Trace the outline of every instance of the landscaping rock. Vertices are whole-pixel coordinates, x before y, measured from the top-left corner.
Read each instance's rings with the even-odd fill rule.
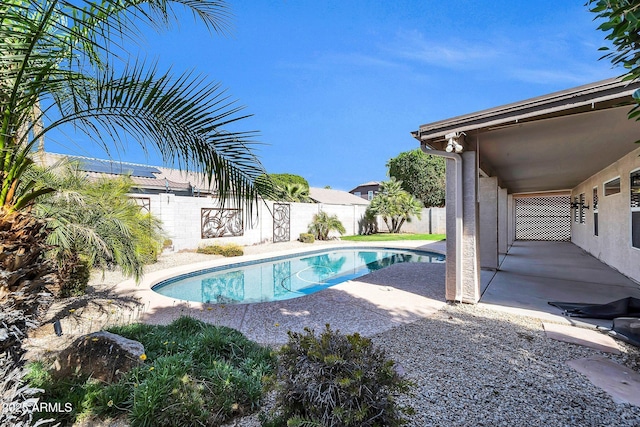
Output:
[[[61,378],[71,375],[87,375],[93,378],[110,383],[116,381],[124,374],[133,368],[143,363],[141,357],[144,353],[144,347],[140,342],[128,339],[116,334],[103,331],[82,336],[74,341],[69,347],[62,351],[56,359],[52,376]]]

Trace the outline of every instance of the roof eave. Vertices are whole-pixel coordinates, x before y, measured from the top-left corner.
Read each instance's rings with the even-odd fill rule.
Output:
[[[411,132],[412,136],[422,142],[427,142],[443,139],[445,135],[454,132],[466,132],[483,129],[489,129],[518,123],[571,114],[626,105],[633,102],[632,95],[634,91],[640,87],[640,83],[632,83],[615,78],[602,81],[542,96],[473,113],[423,125],[417,131]]]

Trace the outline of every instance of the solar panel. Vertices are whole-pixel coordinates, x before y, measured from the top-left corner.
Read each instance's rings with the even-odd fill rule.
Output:
[[[89,172],[106,173],[120,175],[129,175],[138,177],[155,178],[154,173],[160,173],[160,170],[155,167],[120,162],[107,160],[87,159],[79,159],[79,165],[80,169]]]

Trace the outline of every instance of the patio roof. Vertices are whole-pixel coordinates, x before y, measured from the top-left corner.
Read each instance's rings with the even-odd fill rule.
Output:
[[[638,147],[634,142],[640,139],[640,123],[626,118],[633,102],[632,93],[640,87],[640,83],[629,84],[618,79],[610,79],[498,107],[423,125],[411,134],[424,145],[433,149],[444,150],[446,144],[445,135],[455,132],[465,132],[465,149],[478,152],[481,174],[498,177],[500,186],[508,189],[510,193],[525,193],[570,190],[586,179]]]

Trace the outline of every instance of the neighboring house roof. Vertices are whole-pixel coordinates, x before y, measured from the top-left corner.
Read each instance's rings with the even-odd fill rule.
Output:
[[[369,201],[345,191],[331,189],[327,189],[310,187],[309,192],[311,199],[319,203],[347,205],[368,205]]]
[[[43,161],[50,166],[64,159],[78,162],[81,170],[85,171],[88,177],[96,179],[102,176],[129,175],[136,188],[158,191],[191,191],[192,187],[203,193],[213,193],[202,174],[198,173],[181,171],[177,169],[112,160],[98,159],[79,156],[72,156],[45,152]]]
[[[363,187],[380,186],[381,184],[381,182],[375,181],[370,181],[362,184],[360,184],[351,190],[349,191],[351,192],[356,191],[360,188]]]

